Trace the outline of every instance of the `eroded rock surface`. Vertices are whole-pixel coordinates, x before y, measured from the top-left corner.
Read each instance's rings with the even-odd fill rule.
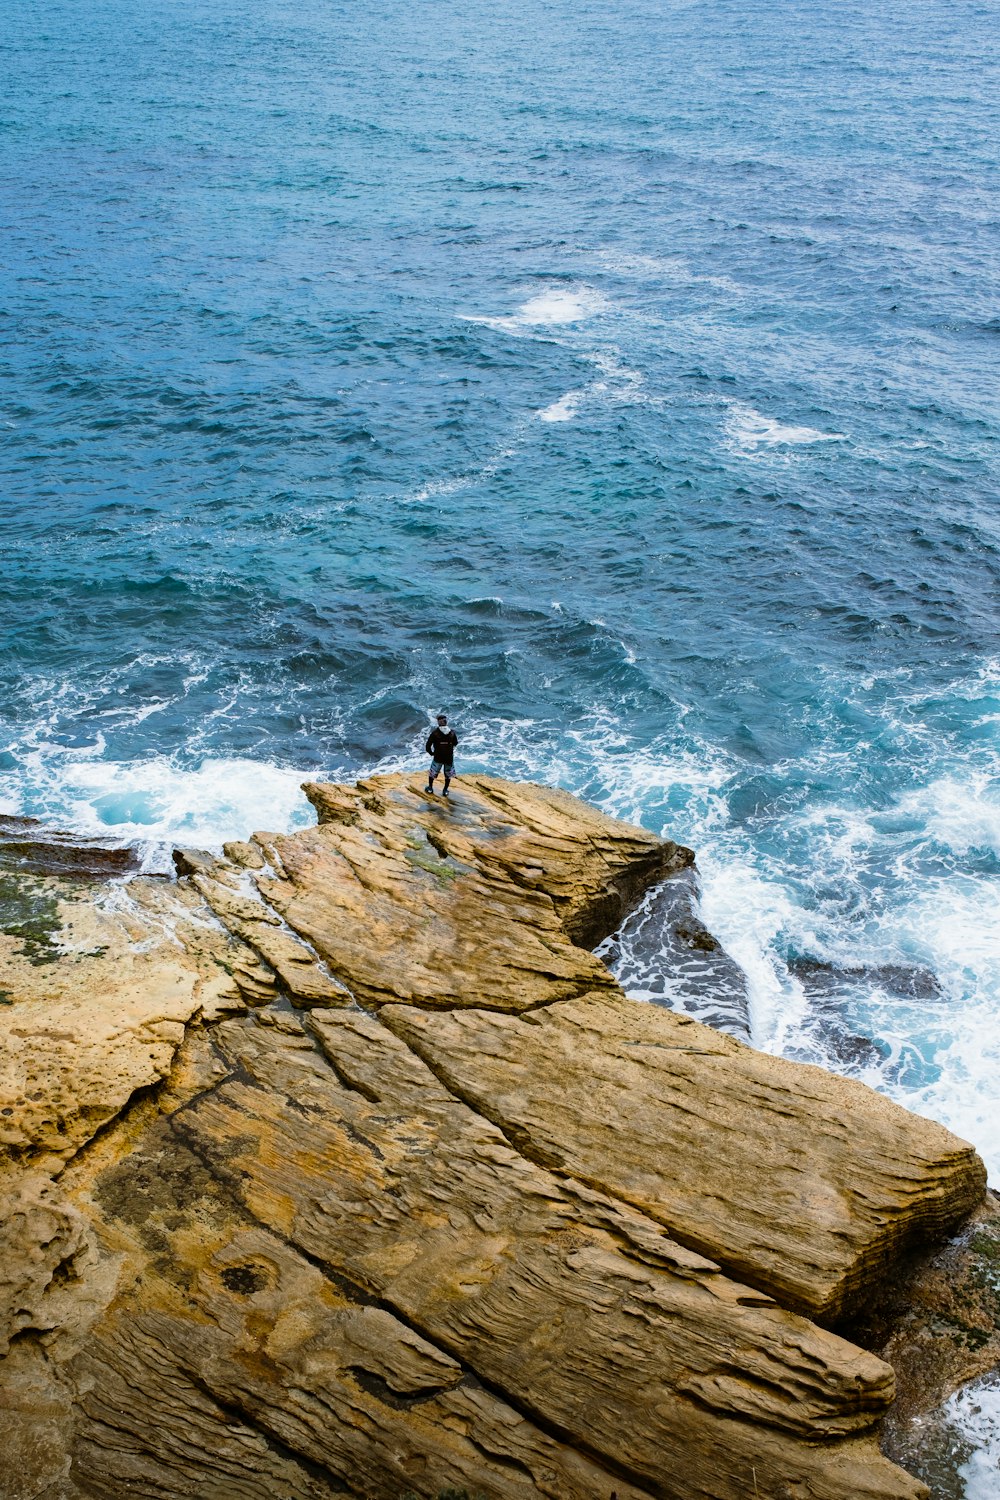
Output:
[[[49,1167],[73,1153],[122,1110],[137,1091],[157,1085],[167,1076],[190,1021],[243,1006],[229,969],[243,947],[218,927],[206,903],[157,881],[134,882],[125,893],[113,890],[97,901],[90,889],[51,880],[30,884],[32,927],[19,915],[13,932],[0,932],[0,1183],[6,1163],[30,1162],[34,1168]]]
[[[492,1119],[536,1158],[641,1208],[681,1240],[713,1258],[743,1280],[814,1316],[836,1321],[857,1309],[910,1244],[932,1240],[959,1222],[982,1198],[986,1177],[975,1153],[941,1126],[912,1115],[864,1086],[814,1068],[767,1056],[674,1013],[601,993],[513,1018],[477,1010],[435,1014],[392,1007],[383,1016],[451,1088]]]
[[[451,802],[425,797],[421,779],[392,776],[349,787],[309,786],[320,824],[292,837],[261,833],[214,853],[182,851],[179,884],[140,880],[112,900],[50,881],[44,944],[8,930],[3,956],[5,1245],[0,1245],[0,1297],[8,1355],[0,1370],[9,1423],[0,1465],[3,1500],[213,1496],[220,1500],[400,1500],[456,1488],[494,1500],[669,1497],[673,1500],[914,1500],[927,1492],[878,1451],[878,1427],[894,1392],[891,1366],[802,1314],[834,1316],[881,1285],[896,1257],[949,1227],[983,1195],[976,1155],[942,1129],[815,1070],[779,1063],[668,1011],[627,1001],[590,947],[606,937],[654,882],[688,867],[691,852],[614,822],[555,790],[463,777]]]

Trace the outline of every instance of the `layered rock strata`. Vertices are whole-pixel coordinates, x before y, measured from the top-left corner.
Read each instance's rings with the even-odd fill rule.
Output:
[[[893,1394],[892,1368],[825,1327],[871,1299],[900,1258],[954,1226],[982,1199],[984,1171],[970,1147],[852,1083],[765,1056],[669,1010],[627,1001],[591,949],[617,926],[651,885],[690,867],[691,852],[610,820],[555,790],[463,777],[451,802],[425,797],[415,777],[306,788],[320,819],[315,829],[227,844],[224,857],[179,851],[177,884],[141,880],[105,897],[51,881],[48,946],[2,938],[7,1002],[0,1010],[7,1245],[0,1258],[10,1438],[0,1457],[0,1494],[10,1500],[146,1497],[433,1497],[449,1486],[487,1497],[836,1500],[925,1495],[924,1488],[879,1453],[876,1432]]]
[[[452,1090],[494,1121],[534,1159],[642,1209],[682,1243],[711,1256],[736,1277],[825,1322],[838,1321],[862,1308],[881,1278],[908,1249],[943,1234],[983,1192],[982,1170],[967,1148],[931,1122],[908,1114],[862,1085],[808,1066],[768,1057],[683,1017],[613,995],[592,994],[515,1018],[480,1010],[434,1015],[391,1006],[380,1014]]]
[[[100,880],[138,869],[140,861],[135,848],[109,841],[100,843],[46,828],[38,819],[0,814],[0,869],[35,876],[64,875],[79,880]]]

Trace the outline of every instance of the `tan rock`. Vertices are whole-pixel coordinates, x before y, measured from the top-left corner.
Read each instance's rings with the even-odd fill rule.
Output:
[[[68,1478],[70,1462],[68,1435],[72,1430],[74,1417],[72,1393],[51,1376],[51,1366],[33,1339],[16,1342],[0,1363],[0,1411],[2,1415],[2,1436],[0,1440],[0,1494],[7,1500],[80,1500],[79,1493]]]
[[[61,1198],[47,1178],[33,1175],[20,1179],[9,1192],[0,1196],[0,1358],[8,1354],[12,1341],[27,1330],[44,1333],[59,1325],[60,1313],[50,1293],[56,1279],[74,1276],[74,1266],[87,1243],[83,1220]]]
[[[541,1428],[500,1394],[483,1389],[467,1366],[342,1280],[333,1280],[284,1239],[242,1210],[212,1168],[183,1140],[190,1105],[227,1082],[215,1045],[197,1035],[188,1042],[164,1105],[166,1112],[137,1134],[121,1125],[72,1166],[65,1183],[106,1258],[120,1268],[104,1308],[63,1377],[75,1390],[71,1418],[60,1412],[72,1457],[72,1478],[83,1494],[115,1500],[127,1492],[167,1500],[208,1495],[311,1500],[343,1494],[365,1497],[434,1496],[450,1485],[494,1500],[618,1495],[619,1500],[640,1500],[648,1494]],[[278,1011],[270,1049],[294,1071],[299,1053],[321,1062],[293,1015]],[[42,1390],[15,1429],[49,1445],[60,1413],[52,1392]],[[19,1369],[19,1386],[27,1395],[31,1383]]]
[[[325,970],[315,951],[294,935],[258,896],[245,895],[199,873],[194,875],[191,883],[229,930],[264,960],[267,970],[262,972],[243,962],[236,980],[250,990],[253,998],[271,998],[269,983],[272,970],[296,1004],[304,1007],[348,1004],[351,999],[349,992],[335,982]]]
[[[232,970],[233,977],[247,1004],[252,1006],[269,1004],[278,996],[278,983],[277,976],[271,966],[265,963],[251,950],[234,964]]]
[[[252,843],[240,840],[228,841],[223,846],[223,851],[226,856],[233,864],[253,870],[258,870],[263,868],[265,862],[259,849]]]
[[[719,1261],[733,1276],[823,1320],[836,1320],[855,1310],[910,1246],[941,1236],[982,1200],[985,1170],[972,1148],[935,1123],[913,1115],[859,1083],[761,1053],[669,1010],[602,993],[512,1017],[476,1010],[439,1014],[391,1006],[382,1015],[451,1090],[492,1121],[533,1158],[639,1207],[684,1243]]]
[[[314,952],[288,932],[262,926],[252,928],[248,925],[240,930],[245,939],[272,967],[294,1003],[301,1007],[345,1005],[351,1003],[351,994],[331,978]]]
[[[480,775],[464,775],[456,781],[452,801],[428,799],[422,793],[423,777],[381,776],[357,783],[357,788],[311,783],[303,787],[321,821],[365,825],[365,813],[378,817],[388,816],[401,791],[418,789],[425,823],[442,854],[496,868],[505,880],[530,889],[540,889],[551,897],[564,927],[574,942],[591,949],[613,931],[647,888],[668,873],[692,864],[694,852],[609,816],[558,788]]]
[[[144,888],[136,881],[133,895],[102,907],[86,888],[47,885],[46,953],[28,953],[8,938],[2,983],[7,999],[0,1011],[0,1155],[11,1167],[33,1155],[36,1165],[71,1154],[121,1111],[136,1092],[159,1082],[167,1075],[191,1017],[241,1008],[239,997],[220,960],[234,945],[214,924],[209,932],[207,907],[193,924],[191,908],[164,886]],[[187,928],[188,946],[180,946],[177,933]]]
[[[174,1117],[174,1130],[253,1216],[362,1296],[367,1295],[535,1419],[652,1495],[721,1500],[758,1491],[771,1497],[918,1496],[923,1490],[876,1454],[872,1427],[892,1396],[892,1374],[884,1364],[728,1279],[711,1262],[676,1245],[651,1220],[596,1193],[572,1189],[512,1150],[500,1132],[451,1096],[407,1049],[370,1017],[344,1011],[313,1014],[311,1024],[331,1064],[275,1030],[228,1022],[217,1033],[234,1075]]]
[[[418,777],[309,788],[322,824],[291,836],[261,833],[215,853],[181,852],[178,885],[139,879],[117,894],[39,886],[43,922],[0,937],[0,1064],[5,1067],[7,1252],[0,1245],[0,1312],[10,1352],[0,1371],[7,1426],[0,1450],[0,1500],[329,1500],[400,1500],[453,1487],[490,1500],[736,1500],[914,1500],[927,1492],[877,1452],[877,1427],[894,1389],[890,1367],[746,1284],[750,1276],[794,1306],[841,1307],[876,1282],[891,1254],[946,1224],[979,1189],[975,1156],[935,1127],[816,1072],[767,1059],[662,1012],[629,1003],[585,944],[604,936],[651,881],[686,864],[690,852],[610,821],[555,790],[462,777],[451,803],[425,797]]]
[[[516,789],[489,778],[464,778],[451,803],[421,793],[421,777],[385,776],[351,787],[307,786],[322,819],[320,827],[287,837],[257,836],[275,856],[284,878],[257,878],[258,889],[363,1004],[376,1006],[390,1000],[435,1007],[479,1004],[515,1011],[614,984],[603,964],[573,940],[604,936],[647,884],[691,857],[688,851],[612,821],[555,789],[528,788],[522,822],[513,815]]]
[[[462,1364],[399,1321],[391,1312],[353,1300],[278,1237],[249,1225],[196,1236],[173,1228],[163,1232],[175,1285],[156,1275],[123,1293],[99,1328],[76,1372],[86,1389],[77,1426],[73,1471],[88,1495],[113,1500],[130,1491],[175,1500],[180,1496],[289,1497],[434,1495],[447,1486],[502,1500],[608,1495],[616,1488],[620,1500],[640,1500],[648,1493],[605,1473],[597,1463],[540,1430],[499,1396],[483,1389]]]

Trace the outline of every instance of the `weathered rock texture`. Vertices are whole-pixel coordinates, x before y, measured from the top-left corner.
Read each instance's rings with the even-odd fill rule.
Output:
[[[980,1378],[995,1382],[1000,1363],[1000,1197],[991,1191],[959,1234],[930,1255],[903,1262],[883,1288],[883,1297],[874,1300],[851,1326],[851,1337],[883,1355],[897,1371],[897,1394],[883,1430],[883,1450],[929,1483],[935,1500],[965,1500],[966,1486],[959,1470],[971,1452],[968,1437],[957,1431],[945,1399],[954,1391]]]
[[[945,1231],[982,1196],[983,1170],[969,1148],[933,1123],[911,1115],[858,1083],[754,1051],[687,1018],[614,995],[596,994],[514,1018],[478,1010],[437,1014],[391,1007],[382,1018],[419,1053],[446,1084],[495,1122],[532,1157],[636,1206],[670,1230],[679,1241],[716,1259],[732,1274],[792,1306],[830,1322],[853,1313],[905,1250]]]
[[[138,880],[106,901],[58,881],[18,889],[14,908],[45,913],[44,933],[8,922],[0,1019],[5,1241],[0,1251],[0,1314],[9,1435],[0,1455],[3,1500],[211,1496],[221,1500],[432,1497],[449,1486],[487,1497],[712,1500],[879,1500],[927,1493],[878,1451],[877,1429],[894,1393],[891,1366],[824,1326],[878,1294],[901,1257],[955,1225],[982,1199],[984,1172],[970,1147],[853,1084],[770,1058],[664,1009],[628,1002],[590,948],[611,932],[651,884],[690,865],[691,852],[610,820],[555,790],[464,778],[448,804],[397,775],[346,787],[310,786],[318,827],[227,844],[225,857],[179,850],[177,884]]]

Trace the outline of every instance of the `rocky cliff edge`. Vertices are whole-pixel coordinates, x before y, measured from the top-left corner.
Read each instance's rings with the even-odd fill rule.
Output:
[[[690,865],[690,851],[610,819],[559,791],[480,777],[463,778],[450,802],[424,795],[419,777],[381,776],[352,786],[308,785],[316,827],[227,845],[224,857],[178,850],[179,880],[106,885],[46,876],[36,856],[0,876],[0,1133],[4,1236],[0,1257],[0,1375],[9,1425],[0,1465],[3,1500],[181,1500],[393,1499],[458,1489],[493,1500],[670,1497],[674,1500],[901,1500],[928,1492],[878,1451],[878,1429],[895,1389],[892,1368],[832,1330],[863,1314],[901,1267],[964,1220],[983,1198],[985,1173],[972,1147],[855,1083],[767,1056],[664,1008],[629,1001],[590,949],[615,929],[647,888]]]

